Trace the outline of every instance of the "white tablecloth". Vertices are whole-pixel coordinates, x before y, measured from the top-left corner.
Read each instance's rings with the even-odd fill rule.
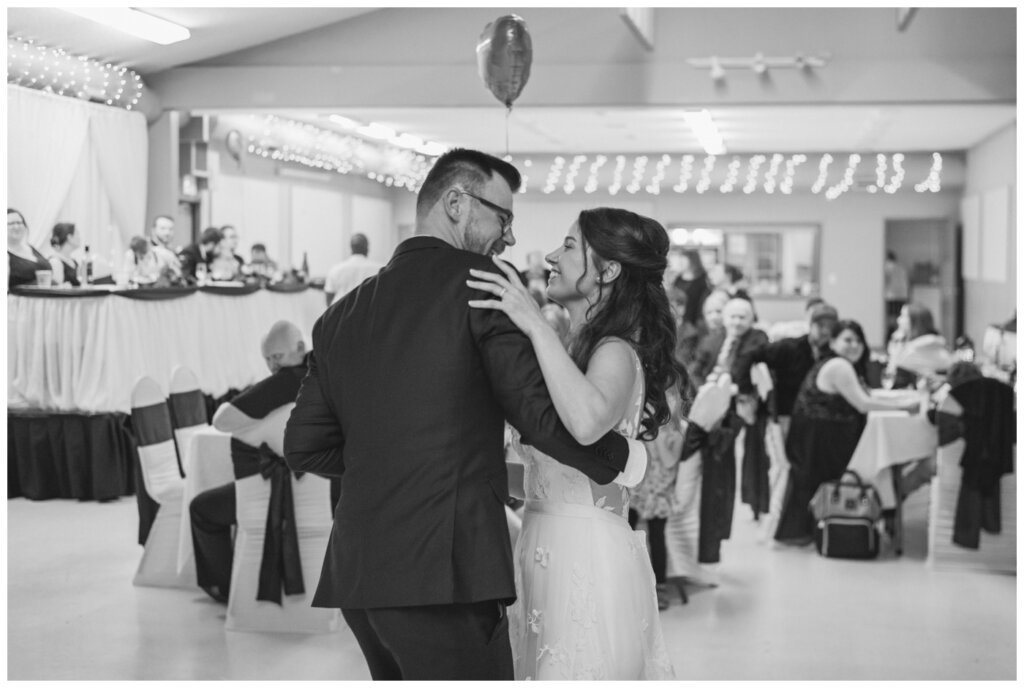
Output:
[[[865,428],[847,468],[857,472],[862,478],[875,486],[884,507],[891,508],[895,506],[891,471],[893,466],[934,455],[937,447],[937,430],[928,420],[926,416],[918,413],[912,414],[902,411],[875,411],[869,413]]]
[[[141,375],[149,375],[167,391],[173,367],[185,364],[197,374],[203,392],[218,397],[232,388],[240,389],[268,375],[259,347],[261,338],[275,321],[285,319],[295,323],[308,337],[314,323],[325,308],[323,292],[311,289],[297,293],[280,293],[263,290],[243,296],[227,296],[200,292],[180,298],[160,301],[136,300],[113,295],[90,298],[49,298],[8,295],[8,408],[30,408],[57,411],[130,413],[130,389]]]
[[[234,474],[230,451],[230,434],[222,432],[212,427],[207,427],[195,432],[186,443],[182,455],[182,466],[186,474],[183,494],[182,515],[180,522],[178,561],[179,572],[189,565],[194,565],[194,553],[191,532],[189,506],[193,498],[202,492],[234,481]]]

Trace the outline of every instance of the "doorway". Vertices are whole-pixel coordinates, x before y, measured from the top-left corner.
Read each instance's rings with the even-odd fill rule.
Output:
[[[949,218],[934,219],[900,220],[887,220],[885,226],[885,252],[894,254],[897,262],[905,272],[909,285],[907,300],[919,303],[931,311],[939,334],[952,346],[956,335],[961,329],[957,307],[960,289],[955,225]],[[895,323],[886,312],[886,325],[885,330],[888,334]]]

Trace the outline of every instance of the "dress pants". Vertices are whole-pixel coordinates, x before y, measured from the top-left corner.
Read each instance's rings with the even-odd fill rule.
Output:
[[[665,532],[667,522],[667,518],[652,518],[647,520],[649,550],[652,567],[654,571],[656,583],[665,583],[667,574],[667,548]],[[629,509],[628,514],[629,526],[635,530],[639,520],[639,513],[633,509]]]
[[[513,666],[505,605],[496,599],[473,603],[369,609],[342,609],[343,616],[358,641],[374,680],[513,680]]]
[[[235,483],[230,483],[205,491],[194,497],[189,506],[198,585],[216,598],[226,602],[229,593],[233,556],[232,528],[236,523],[236,502]]]

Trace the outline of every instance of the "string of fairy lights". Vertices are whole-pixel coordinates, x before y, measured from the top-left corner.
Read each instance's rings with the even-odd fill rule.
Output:
[[[244,151],[253,156],[340,174],[358,174],[389,187],[417,191],[444,146],[390,130],[383,144],[359,136],[273,115],[264,115],[245,136]],[[606,192],[613,196],[619,193],[660,195],[664,188],[680,195],[692,191],[698,194],[709,193],[716,168],[724,165],[725,180],[714,188],[720,195],[738,192],[792,195],[798,168],[812,162],[807,154],[762,154],[725,156],[684,154],[677,156],[616,155]],[[81,56],[16,36],[8,36],[8,83],[65,96],[99,102],[130,110],[137,108],[145,87],[140,75],[129,68]],[[818,174],[809,191],[833,201],[856,188],[871,193],[895,194],[905,186],[904,153],[876,154],[873,183],[858,182],[857,173],[863,159],[859,153],[850,153],[840,173],[835,156],[826,152],[817,159]],[[524,171],[521,192],[574,194],[580,186],[585,194],[597,193],[601,177],[612,157],[604,154],[574,156],[555,155],[543,174],[543,163],[526,157],[515,162]],[[935,193],[941,190],[942,155],[935,151],[927,176],[912,185],[917,193]],[[372,123],[352,131],[360,132],[383,126]],[[530,179],[544,178],[540,188]],[[677,181],[668,187],[670,175]],[[838,181],[828,182],[838,172]]]
[[[62,49],[48,46],[17,36],[7,36],[7,83],[44,91],[58,95],[99,102],[107,105],[131,110],[136,108],[144,92],[144,84],[139,74],[126,67],[103,62],[87,57],[73,55]]]

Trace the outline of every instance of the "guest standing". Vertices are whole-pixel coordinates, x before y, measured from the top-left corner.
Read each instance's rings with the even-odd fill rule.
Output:
[[[712,290],[708,280],[706,272],[697,249],[688,249],[681,252],[680,263],[680,272],[672,283],[680,288],[686,295],[686,306],[683,319],[696,326],[699,322],[704,300]]]
[[[335,265],[329,272],[324,285],[325,294],[328,306],[341,298],[368,278],[376,274],[384,265],[368,258],[368,239],[364,234],[355,233],[350,240],[350,246],[352,254],[349,258]]]
[[[36,271],[52,271],[52,266],[46,258],[28,242],[28,228],[23,216],[20,212],[11,208],[7,208],[8,226],[9,284],[9,289],[16,286],[36,284]]]
[[[865,379],[869,355],[862,327],[854,320],[839,320],[835,327],[827,355],[813,366],[803,382],[794,405],[790,429],[786,442],[786,453],[791,465],[790,477],[775,539],[786,544],[805,545],[813,541],[814,522],[807,507],[818,487],[824,482],[840,478],[852,457],[866,422],[866,414],[871,410],[917,409],[917,403],[896,402],[874,399],[869,395]]]

